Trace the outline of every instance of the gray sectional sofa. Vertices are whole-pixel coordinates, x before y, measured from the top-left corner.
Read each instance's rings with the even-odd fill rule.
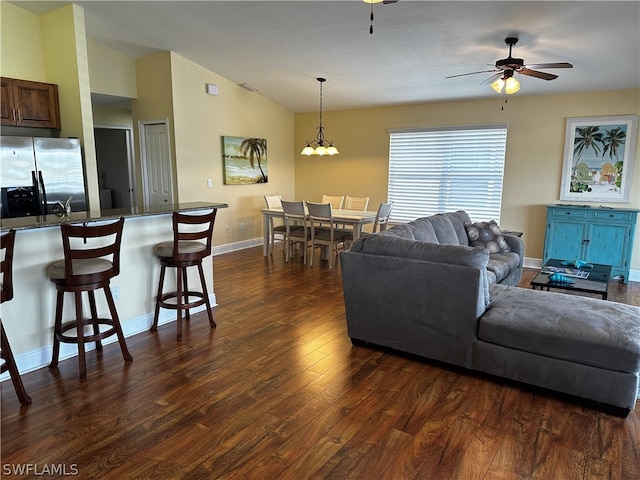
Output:
[[[492,248],[480,248],[469,245],[474,226],[465,212],[452,212],[423,218],[374,234],[364,235],[340,255],[348,333],[354,343],[378,345],[588,399],[618,415],[625,416],[635,405],[640,367],[640,308],[603,300],[515,287],[522,275],[523,246],[520,238],[506,235],[492,243]]]

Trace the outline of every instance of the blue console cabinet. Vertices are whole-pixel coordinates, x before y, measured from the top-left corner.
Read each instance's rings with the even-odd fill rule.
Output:
[[[591,263],[611,265],[612,269],[611,276],[624,279],[624,283],[628,283],[636,221],[639,210],[632,209],[584,206],[574,205],[548,205],[546,230],[543,259],[543,264],[552,258],[567,260],[581,260]]]

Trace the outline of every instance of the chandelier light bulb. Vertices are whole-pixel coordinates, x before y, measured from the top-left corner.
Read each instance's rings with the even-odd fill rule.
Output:
[[[307,146],[302,149],[301,154],[309,156],[310,155],[314,154],[314,149],[308,143]]]
[[[335,146],[331,145],[327,148],[327,154],[330,155],[334,155],[339,153],[339,152]]]

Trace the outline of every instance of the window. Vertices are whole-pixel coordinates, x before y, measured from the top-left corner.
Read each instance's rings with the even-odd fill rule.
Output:
[[[500,220],[501,205],[507,129],[506,125],[490,126],[457,127],[413,130],[391,130],[390,135],[389,174],[388,192],[389,200],[394,202],[392,221],[398,223],[407,222],[417,218],[447,211],[465,210],[474,221]]]

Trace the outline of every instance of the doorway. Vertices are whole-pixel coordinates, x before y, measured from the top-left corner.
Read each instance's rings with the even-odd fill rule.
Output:
[[[100,192],[100,206],[101,210],[125,208],[129,209],[137,206],[134,188],[135,183],[133,153],[133,133],[131,127],[95,126],[94,133],[98,174],[98,181]]]

